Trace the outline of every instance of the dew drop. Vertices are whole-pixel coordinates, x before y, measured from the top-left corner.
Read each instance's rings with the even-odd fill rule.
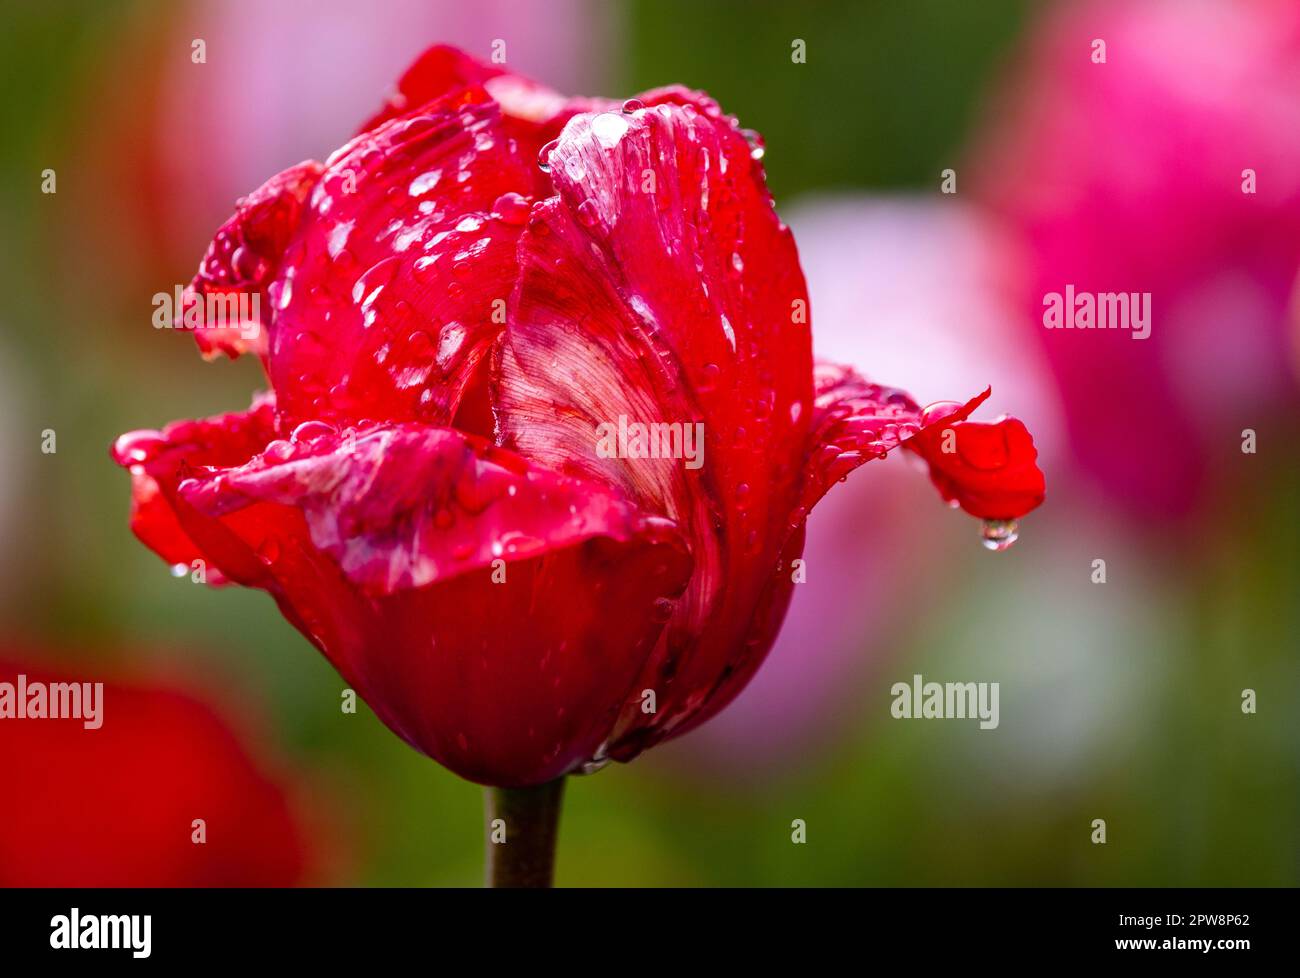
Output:
[[[625,100],[622,106],[623,113],[628,114],[632,114],[645,108],[644,104],[641,100],[634,98]]]
[[[755,160],[761,160],[765,155],[765,143],[762,136],[756,131],[752,129],[742,129],[741,134],[749,145],[751,158]]]
[[[517,226],[524,224],[530,212],[530,206],[526,198],[516,192],[507,192],[496,199],[491,210],[499,219],[507,224]]]
[[[137,431],[120,436],[114,444],[113,455],[119,464],[128,464],[137,465],[150,460],[157,450],[166,444],[165,439],[156,431]]]
[[[411,355],[417,358],[424,359],[431,355],[433,348],[433,340],[425,330],[416,330],[409,334],[407,341],[409,351]]]
[[[591,122],[591,132],[604,149],[610,149],[617,145],[630,128],[628,121],[621,114],[610,112],[598,114]]]
[[[735,353],[737,349],[736,339],[733,327],[724,313],[720,318],[722,329],[732,352]]]
[[[551,140],[540,149],[537,162],[539,167],[543,172],[549,173],[551,171],[550,158],[551,155],[558,145],[558,140]]]
[[[467,331],[464,325],[456,322],[450,322],[444,326],[440,333],[438,348],[435,358],[439,368],[445,372],[450,366],[452,361],[460,350],[466,338]]]
[[[290,460],[295,455],[295,448],[291,443],[282,439],[278,439],[270,442],[265,448],[262,453],[265,460],[271,463],[280,463]]]
[[[717,364],[711,363],[707,363],[703,367],[698,385],[699,390],[707,392],[713,390],[716,386],[720,370]]]
[[[922,409],[920,421],[923,427],[937,423],[955,412],[961,405],[955,401],[940,401],[929,404]]]
[[[241,281],[254,282],[260,281],[267,269],[267,262],[249,248],[238,246],[234,251],[231,260],[232,268],[235,274]]]
[[[981,532],[982,544],[986,549],[996,552],[1001,552],[1006,550],[1014,544],[1018,538],[1018,522],[1014,520],[994,520],[990,519],[983,521]]]
[[[436,169],[421,174],[414,179],[409,186],[408,191],[409,195],[413,197],[421,196],[434,188],[442,177],[442,169]]]
[[[577,207],[577,219],[584,227],[592,227],[597,223],[599,216],[596,202],[591,198],[587,198]]]
[[[295,443],[309,442],[334,435],[336,432],[333,426],[325,422],[317,420],[309,420],[297,426],[291,434],[291,441]]]

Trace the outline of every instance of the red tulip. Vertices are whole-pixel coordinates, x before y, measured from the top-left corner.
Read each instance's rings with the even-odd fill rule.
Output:
[[[789,601],[807,513],[831,485],[862,463],[907,442],[929,460],[942,491],[979,516],[1015,519],[1042,501],[1031,441],[1017,422],[1004,421],[1006,455],[990,455],[983,429],[964,419],[986,394],[968,403],[959,418],[927,416],[906,393],[868,383],[843,367],[813,368],[807,295],[792,236],[773,211],[755,141],[705,95],[672,86],[624,103],[570,99],[444,48],[432,48],[406,74],[382,110],[325,163],[298,164],[244,200],[213,242],[188,295],[202,317],[212,296],[258,297],[261,330],[204,319],[196,334],[206,353],[257,351],[273,389],[245,412],[123,436],[114,457],[134,473],[136,533],[170,562],[204,560],[222,579],[264,589],[397,734],[462,776],[493,785],[535,785],[608,758],[624,760],[711,717],[745,686],[769,648]],[[676,425],[668,457],[638,457],[637,425]]]
[[[0,661],[0,767],[5,781],[6,803],[0,807],[0,886],[286,886],[304,882],[312,861],[311,841],[282,785],[269,777],[247,747],[209,705],[166,685],[105,682],[97,694],[92,689],[101,677],[60,675],[15,658]],[[47,705],[28,710],[27,703],[53,703],[52,685],[79,683],[87,698],[63,700],[59,711]]]

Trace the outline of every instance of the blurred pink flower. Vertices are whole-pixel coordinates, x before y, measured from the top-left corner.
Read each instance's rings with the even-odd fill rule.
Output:
[[[601,91],[619,21],[610,6],[590,0],[482,0],[474,4],[429,3],[424,0],[386,0],[380,7],[351,0],[195,0],[119,21],[115,35],[85,77],[75,114],[79,123],[69,150],[70,161],[93,159],[98,178],[62,186],[54,219],[62,259],[84,270],[86,290],[103,298],[102,314],[132,324],[128,342],[155,342],[153,330],[138,328],[153,314],[150,297],[190,278],[189,255],[202,250],[238,198],[271,174],[307,158],[322,157],[352,136],[356,121],[373,113],[378,95],[392,88],[394,64],[404,64],[435,41],[453,42],[488,60],[499,56],[508,68],[548,80],[566,92]],[[194,61],[197,41],[203,41],[203,61]]]
[[[977,154],[976,192],[1024,234],[1030,263],[1022,321],[1047,351],[1065,402],[1073,451],[1079,462],[1136,516],[1168,518],[1194,513],[1214,481],[1240,462],[1241,430],[1263,428],[1281,411],[1294,410],[1297,389],[1288,348],[1287,302],[1300,262],[1300,6],[1292,0],[1125,0],[1072,3],[1048,16],[1030,37],[1026,60],[1014,73],[1014,90],[996,106],[999,123]],[[1080,292],[1151,292],[1151,336],[1138,341],[1125,330],[1046,330],[1042,324],[1044,296],[1071,285]],[[1094,63],[1095,41],[1105,41],[1105,63]],[[1254,172],[1256,191],[1243,193],[1249,170]]]
[[[975,208],[954,198],[812,198],[787,212],[808,283],[818,358],[863,364],[867,378],[894,376],[904,364],[917,377],[916,394],[922,401],[991,383],[998,404],[1035,420],[1035,439],[1049,482],[1058,457],[1060,410],[1040,349],[1024,342],[1023,313],[1016,305],[1022,261],[1009,239]],[[976,538],[967,522],[953,518],[948,531],[932,515],[938,501],[916,495],[909,459],[883,461],[872,479],[853,479],[827,498],[808,522],[805,582],[797,587],[783,629],[764,667],[729,708],[701,728],[676,752],[677,760],[729,773],[764,774],[797,761],[864,712],[857,695],[873,671],[891,664],[892,654],[948,573],[957,572],[947,531],[978,551]]]
[[[388,0],[380,7],[351,0],[208,0],[196,4],[180,25],[161,109],[159,140],[176,199],[197,208],[186,228],[197,222],[206,236],[229,214],[232,201],[265,178],[305,158],[322,156],[352,136],[356,121],[374,112],[375,94],[393,86],[393,65],[407,64],[432,43],[454,44],[487,61],[496,55],[513,72],[544,79],[556,90],[577,93],[601,90],[613,24],[610,6],[585,0],[478,0],[474,3],[430,3],[425,0]],[[206,42],[206,64],[191,63],[189,37]]]

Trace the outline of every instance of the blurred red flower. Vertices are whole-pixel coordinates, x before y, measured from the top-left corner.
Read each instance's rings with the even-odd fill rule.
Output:
[[[624,760],[711,717],[742,689],[769,649],[790,597],[807,513],[837,479],[937,424],[953,437],[912,443],[963,506],[968,469],[932,457],[960,451],[973,429],[964,416],[926,415],[905,392],[868,383],[846,368],[819,367],[814,384],[807,296],[791,234],[773,212],[754,138],[704,94],[669,86],[625,102],[568,98],[441,46],[423,54],[361,133],[322,164],[308,161],[284,172],[244,200],[213,241],[185,300],[205,354],[257,352],[273,388],[246,412],[123,436],[113,451],[134,476],[136,533],[170,562],[204,559],[226,580],[264,589],[398,735],[463,776],[492,785],[533,785],[608,758]],[[1007,497],[981,466],[976,513],[1011,520],[1041,502],[1024,491],[1032,447],[1016,453]],[[213,299],[257,299],[234,320],[213,316]],[[675,430],[670,452],[655,452],[644,439],[648,430]]]
[[[240,738],[213,708],[191,694],[164,684],[103,683],[96,727],[77,717],[50,718],[8,715],[0,721],[0,764],[7,799],[0,809],[0,886],[287,886],[307,882],[316,862],[315,838],[292,805],[286,786],[266,772],[254,744]],[[53,672],[29,657],[6,650],[0,657],[0,682],[9,686],[10,711],[22,676],[25,688],[56,683],[91,683],[92,677]],[[204,842],[194,841],[201,829]]]

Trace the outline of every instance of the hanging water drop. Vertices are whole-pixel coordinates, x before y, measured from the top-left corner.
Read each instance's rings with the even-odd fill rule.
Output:
[[[1018,538],[1018,522],[1014,520],[998,520],[988,519],[983,521],[981,532],[982,544],[986,549],[996,552],[1001,552],[1006,550],[1014,544]]]

